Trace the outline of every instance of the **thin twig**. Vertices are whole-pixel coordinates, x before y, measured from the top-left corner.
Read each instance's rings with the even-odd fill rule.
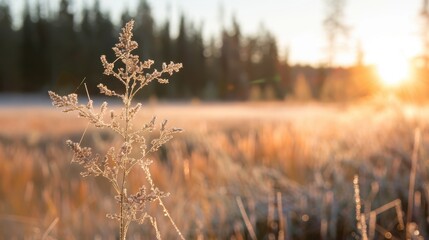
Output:
[[[385,237],[386,239],[399,240],[399,239],[393,236],[392,233],[385,229],[379,225],[377,223],[376,227],[376,231],[377,231]]]
[[[48,239],[47,238],[49,234],[53,229],[58,222],[59,220],[58,216],[57,218],[54,219],[53,222],[52,222],[44,233],[42,237],[42,240]]]
[[[410,222],[411,224],[412,218],[414,196],[414,192],[416,176],[417,167],[418,155],[420,143],[420,129],[416,128],[414,132],[414,143],[411,162],[411,168],[409,185],[408,200],[407,216],[406,221],[407,226],[406,231],[407,239],[411,238],[408,229]]]
[[[284,240],[285,238],[285,221],[283,213],[282,200],[282,196],[281,192],[277,192],[277,206],[279,221],[279,225],[278,240]]]
[[[372,211],[368,214],[369,216],[369,228],[368,235],[369,239],[374,239],[376,226],[376,220],[377,214],[373,211]]]
[[[177,226],[169,213],[169,212],[163,202],[161,198],[158,195],[157,199],[159,203],[159,204],[163,209],[163,211],[165,215],[170,221],[170,222],[173,226],[179,236],[181,240],[185,240],[185,239],[181,232]]]
[[[252,240],[256,240],[257,238],[254,230],[252,225],[244,208],[243,202],[239,196],[237,196],[236,199],[236,201],[239,207],[240,211],[241,214],[245,223],[247,229],[248,229],[250,236]]]
[[[362,209],[361,202],[360,192],[359,183],[359,179],[358,175],[355,175],[354,178],[353,182],[354,186],[354,191],[356,208],[356,212],[357,228],[360,230],[362,237],[363,240],[367,240],[368,239],[367,230],[366,218],[364,213],[362,213],[361,207]]]
[[[74,92],[75,94],[77,91],[84,82],[86,79],[86,77],[83,78],[83,79],[77,87]]]
[[[88,89],[86,83],[84,83],[85,88],[88,99],[89,102],[91,100]]]
[[[400,199],[396,199],[392,201],[383,205],[378,208],[372,211],[374,212],[378,215],[379,214],[386,211],[387,210],[391,208],[393,208],[399,205],[400,206],[401,204],[401,200]]]

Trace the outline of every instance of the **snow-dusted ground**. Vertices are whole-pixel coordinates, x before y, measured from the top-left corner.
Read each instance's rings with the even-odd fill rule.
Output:
[[[19,94],[4,93],[0,94],[0,108],[8,107],[9,108],[13,107],[42,106],[49,106],[51,105],[49,97],[47,93],[45,95],[39,94]]]
[[[379,121],[381,125],[388,119],[400,115],[411,118],[417,115],[419,119],[429,119],[429,107],[385,102],[377,102],[346,104],[300,103],[282,102],[261,103],[247,102],[241,102],[189,103],[183,102],[143,102],[143,107],[137,119],[137,124],[142,125],[156,115],[159,121],[168,118],[170,126],[181,127],[189,130],[199,126],[204,126],[204,128],[211,129],[210,124],[237,124],[245,127],[248,124],[264,122],[271,122],[283,124],[292,124],[310,132],[316,129],[321,129],[338,125],[344,125],[344,127],[351,127],[364,124],[370,121]],[[79,131],[85,128],[86,124],[85,119],[79,119],[75,113],[64,114],[60,110],[53,107],[47,95],[32,95],[2,94],[0,98],[0,133],[17,134],[25,134],[33,132],[41,134],[56,134],[73,131]],[[111,108],[117,111],[119,106],[117,102]],[[87,99],[81,96],[80,101],[85,104]],[[100,103],[102,99],[95,99],[95,106]]]

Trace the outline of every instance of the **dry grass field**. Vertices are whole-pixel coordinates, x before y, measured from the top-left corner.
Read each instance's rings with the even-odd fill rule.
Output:
[[[185,132],[178,135],[151,158],[156,161],[152,166],[153,177],[160,189],[171,193],[165,202],[173,218],[187,239],[288,239],[360,239],[360,231],[357,229],[353,177],[358,174],[362,211],[367,218],[367,232],[370,239],[404,239],[407,233],[401,222],[406,223],[413,238],[429,238],[429,107],[402,104],[396,101],[374,101],[346,105],[275,103],[175,104],[146,104],[139,117],[144,124],[155,114],[159,119],[169,119],[169,125],[185,128]],[[73,154],[65,145],[65,139],[79,140],[86,126],[86,120],[76,118],[74,114],[64,114],[50,106],[1,106],[0,112],[0,239],[117,239],[116,223],[105,218],[107,212],[114,212],[115,203],[111,200],[112,190],[107,182],[96,178],[83,179],[79,176],[80,165],[70,163]],[[83,139],[84,143],[100,151],[106,151],[118,140],[106,131],[89,128]],[[155,203],[152,207],[164,239],[176,239],[176,234]],[[151,224],[131,226],[128,235],[130,239],[155,239]],[[409,187],[413,149],[418,149],[415,187],[410,194]],[[131,182],[139,183],[143,174],[136,171],[131,177]],[[407,215],[412,205],[411,221],[407,222]],[[415,144],[416,128],[421,140]]]

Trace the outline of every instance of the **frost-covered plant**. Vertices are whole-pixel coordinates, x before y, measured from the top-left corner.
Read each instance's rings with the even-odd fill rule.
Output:
[[[157,188],[151,176],[150,167],[152,162],[147,155],[156,151],[164,144],[173,138],[173,134],[183,131],[178,128],[167,128],[167,120],[161,122],[159,130],[160,136],[147,143],[145,134],[155,130],[155,117],[143,126],[134,127],[133,120],[143,105],[140,103],[133,104],[132,100],[140,90],[154,80],[164,84],[168,83],[167,79],[161,77],[166,74],[171,75],[182,67],[182,64],[170,62],[169,64],[163,63],[161,71],[154,70],[150,73],[146,73],[155,61],[149,60],[141,62],[138,55],[130,53],[138,47],[138,43],[132,40],[134,20],[125,25],[119,38],[119,42],[112,48],[117,58],[112,62],[108,62],[104,54],[100,58],[104,68],[104,74],[115,78],[123,84],[124,88],[123,92],[115,92],[103,84],[98,84],[99,92],[107,96],[120,98],[124,104],[120,110],[108,110],[107,102],[102,103],[99,110],[95,110],[93,102],[88,95],[88,104],[78,104],[78,95],[73,93],[66,96],[61,96],[49,90],[49,95],[54,106],[62,108],[64,112],[77,112],[79,116],[85,118],[97,128],[108,128],[120,136],[122,140],[122,146],[118,148],[112,147],[104,154],[93,153],[91,148],[82,146],[77,142],[67,141],[67,145],[75,152],[72,161],[81,164],[84,168],[81,173],[82,177],[91,176],[102,176],[110,182],[117,194],[115,198],[119,205],[119,212],[112,214],[107,214],[107,217],[119,221],[120,229],[120,240],[126,239],[127,231],[131,222],[142,224],[148,219],[156,231],[156,237],[160,240],[160,234],[157,227],[156,219],[147,212],[147,204],[157,202],[161,207],[164,214],[170,221],[181,239],[184,239],[165,206],[162,199],[168,195]],[[129,173],[138,166],[145,174],[147,185],[143,185],[136,193],[127,193],[127,181]],[[122,62],[121,67],[114,66]]]

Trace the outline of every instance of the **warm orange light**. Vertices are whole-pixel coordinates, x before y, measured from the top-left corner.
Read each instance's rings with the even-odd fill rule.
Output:
[[[409,64],[406,59],[394,58],[392,59],[385,59],[381,62],[376,64],[377,70],[381,80],[386,86],[398,86],[409,78]]]

